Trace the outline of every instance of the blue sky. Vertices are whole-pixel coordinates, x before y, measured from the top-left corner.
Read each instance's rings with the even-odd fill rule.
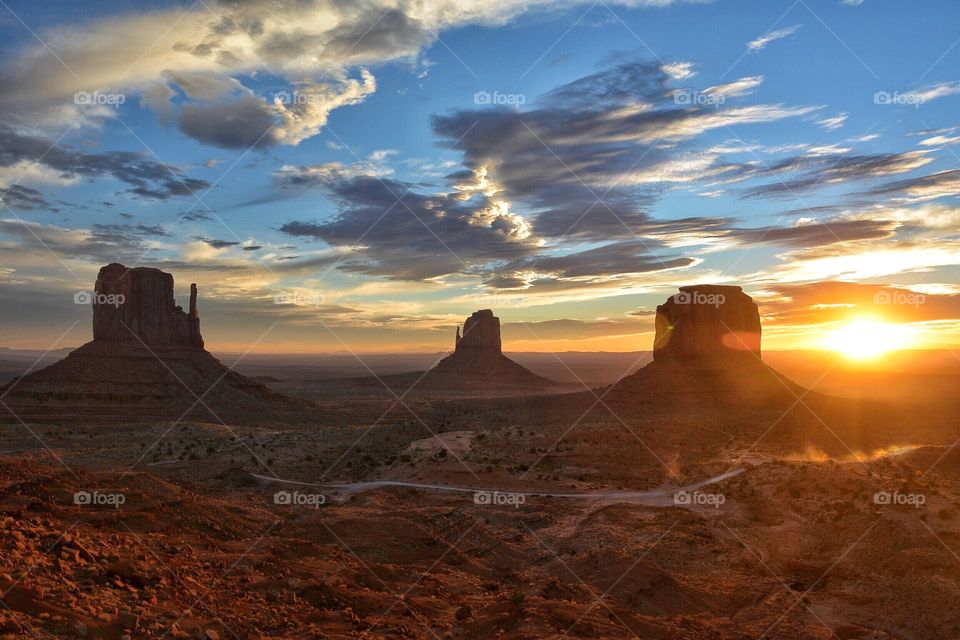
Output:
[[[0,344],[37,347],[84,341],[90,310],[72,304],[72,292],[90,287],[99,267],[111,260],[172,270],[180,289],[198,281],[207,343],[219,349],[362,351],[444,348],[453,325],[478,307],[493,307],[504,320],[508,346],[533,350],[648,349],[652,310],[679,285],[700,282],[740,284],[763,305],[768,346],[816,346],[817,336],[865,314],[912,324],[925,345],[957,343],[959,177],[960,6],[946,0],[918,4],[880,1],[715,2],[461,2],[215,2],[195,3],[9,2],[0,9],[0,106],[4,151],[0,151],[0,288],[23,305],[4,305]],[[876,292],[893,286],[924,296],[922,307],[875,308]]]

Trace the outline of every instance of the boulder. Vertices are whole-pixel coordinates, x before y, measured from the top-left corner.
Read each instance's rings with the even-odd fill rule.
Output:
[[[192,284],[189,311],[185,312],[176,303],[174,297],[174,281],[172,275],[154,268],[139,267],[131,268],[115,263],[102,267],[96,281],[93,299],[93,341],[120,342],[141,342],[149,346],[173,346],[203,349],[204,343],[200,332],[196,284]]]
[[[701,368],[710,369],[760,361],[761,352],[761,322],[757,304],[737,286],[705,285],[682,286],[679,292],[657,307],[654,347],[654,362],[661,364],[675,364],[694,369]]]

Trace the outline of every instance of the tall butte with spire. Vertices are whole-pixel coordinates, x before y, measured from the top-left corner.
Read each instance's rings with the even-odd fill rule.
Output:
[[[266,422],[282,414],[307,408],[304,402],[287,398],[229,369],[206,350],[200,328],[197,284],[191,284],[188,312],[175,303],[173,275],[150,267],[129,268],[115,262],[100,269],[92,298],[94,339],[70,353],[66,358],[46,368],[14,380],[0,391],[13,412],[24,419],[37,421],[150,419],[179,418],[209,421]]]
[[[499,389],[548,388],[556,385],[553,381],[539,376],[502,354],[502,345],[500,321],[489,308],[475,312],[464,321],[462,331],[458,325],[455,337],[454,352],[439,362],[424,379],[428,384],[467,385],[482,389]]]
[[[93,303],[93,336],[95,342],[138,342],[150,346],[204,349],[204,343],[200,330],[196,282],[190,285],[189,311],[185,312],[174,300],[174,276],[158,269],[145,267],[129,268],[116,262],[101,268],[96,282]]]

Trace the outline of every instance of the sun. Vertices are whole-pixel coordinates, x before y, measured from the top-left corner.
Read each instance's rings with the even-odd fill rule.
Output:
[[[873,319],[859,319],[850,322],[828,333],[823,340],[823,347],[840,353],[849,359],[864,360],[876,358],[888,352],[905,348],[911,343],[912,329],[906,325],[889,323]]]

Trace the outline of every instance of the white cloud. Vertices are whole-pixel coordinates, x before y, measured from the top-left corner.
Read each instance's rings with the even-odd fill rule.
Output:
[[[747,48],[752,52],[760,51],[772,42],[785,38],[797,31],[803,25],[795,25],[774,31],[769,31],[761,36],[747,43]]]
[[[361,102],[377,88],[369,71],[354,79],[357,68],[397,60],[416,61],[423,49],[433,43],[441,30],[471,24],[503,25],[529,9],[566,7],[581,0],[497,0],[479,3],[468,0],[372,0],[360,3],[325,0],[249,0],[213,3],[184,11],[183,7],[122,14],[44,30],[37,35],[43,41],[15,50],[0,68],[0,110],[30,122],[48,121],[57,136],[65,123],[87,124],[111,116],[110,110],[82,108],[74,104],[74,93],[85,91],[120,93],[131,105],[137,95],[166,125],[178,121],[178,108],[169,101],[179,91],[195,106],[186,116],[196,125],[215,120],[219,131],[211,136],[194,135],[204,126],[180,127],[198,139],[221,146],[258,140],[262,144],[295,145],[320,131],[332,109]],[[280,78],[306,98],[305,103],[280,104],[254,96],[241,80],[251,76]],[[617,0],[632,6],[663,6],[684,0]],[[230,108],[240,109],[242,117],[230,132],[224,118]],[[257,138],[270,124],[274,125],[268,136]],[[254,132],[236,130],[254,124]]]
[[[696,73],[693,69],[693,63],[689,62],[673,62],[663,64],[661,68],[667,75],[676,80],[683,80],[693,77]]]
[[[931,85],[919,90],[909,92],[905,95],[921,103],[952,95],[960,94],[960,81],[950,81]]]
[[[826,130],[831,131],[838,129],[844,126],[846,120],[849,115],[845,112],[832,117],[824,118],[815,122],[817,124]]]
[[[702,93],[709,95],[721,95],[727,98],[745,95],[749,94],[763,82],[765,76],[760,75],[741,78],[733,82],[712,86],[705,89]]]
[[[923,146],[936,146],[960,143],[960,136],[948,136],[938,135],[922,140],[919,144]]]

